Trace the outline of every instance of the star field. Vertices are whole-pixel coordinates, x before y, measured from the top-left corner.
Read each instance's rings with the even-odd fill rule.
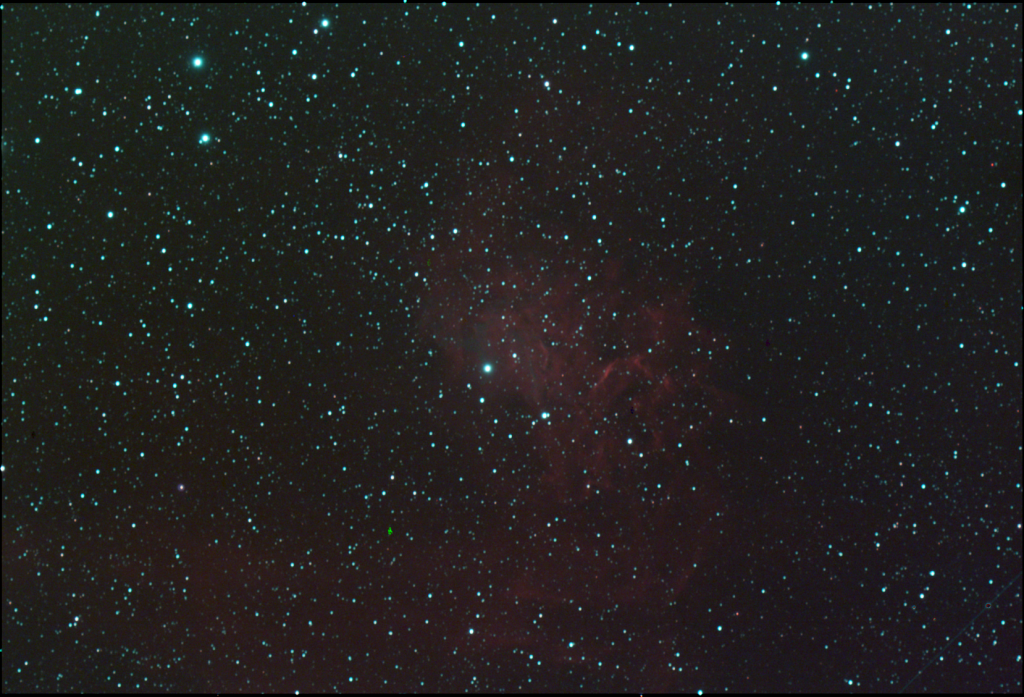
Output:
[[[3,460],[3,692],[306,692],[567,691],[698,692],[1021,691],[1022,62],[1020,5],[668,6],[2,5]]]

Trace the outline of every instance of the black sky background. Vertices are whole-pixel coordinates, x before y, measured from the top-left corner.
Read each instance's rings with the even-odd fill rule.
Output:
[[[3,691],[967,691],[1021,691],[1021,14],[1019,5],[658,6],[3,5]]]

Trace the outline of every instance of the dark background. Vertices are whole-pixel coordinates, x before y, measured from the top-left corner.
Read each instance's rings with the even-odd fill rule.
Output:
[[[110,5],[3,5],[3,691],[997,691],[1021,691],[1021,11],[1019,5],[635,7]]]

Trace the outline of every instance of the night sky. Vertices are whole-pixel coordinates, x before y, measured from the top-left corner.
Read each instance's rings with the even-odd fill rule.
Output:
[[[1020,5],[920,6],[302,6],[2,6],[3,691],[624,691],[1021,692],[1022,27]]]

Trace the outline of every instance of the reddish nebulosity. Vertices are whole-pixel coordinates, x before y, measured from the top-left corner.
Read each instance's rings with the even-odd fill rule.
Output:
[[[730,400],[712,386],[713,355],[723,345],[695,319],[689,300],[692,283],[644,256],[630,241],[644,230],[620,231],[641,224],[635,204],[627,211],[620,191],[586,201],[570,192],[594,153],[633,165],[636,154],[592,122],[565,115],[549,124],[535,123],[523,129],[536,143],[576,142],[572,156],[551,155],[559,150],[536,147],[538,167],[494,164],[449,199],[447,219],[416,265],[428,270],[420,297],[420,331],[440,352],[450,394],[463,394],[465,402],[451,405],[452,432],[473,432],[485,442],[494,421],[530,424],[516,431],[505,455],[477,448],[479,470],[488,473],[488,491],[517,504],[518,518],[488,542],[506,575],[488,629],[478,620],[473,645],[524,647],[570,663],[577,653],[551,643],[558,629],[540,630],[533,619],[538,612],[552,616],[567,608],[595,617],[624,611],[618,623],[596,623],[591,657],[615,651],[609,632],[620,634],[645,613],[655,613],[682,599],[709,546],[719,535],[717,515],[725,504],[718,485],[717,466],[703,440]],[[583,106],[587,119],[602,119],[601,99]],[[498,485],[489,473],[503,471]],[[531,463],[523,477],[520,461]],[[616,129],[629,126],[615,118]]]
[[[669,284],[659,288],[626,274],[617,261],[561,263],[554,257],[507,253],[495,242],[460,230],[457,246],[488,248],[506,263],[447,266],[435,261],[421,326],[439,346],[452,391],[472,385],[469,405],[481,396],[511,412],[523,413],[532,426],[520,435],[523,450],[539,461],[534,478],[501,490],[505,496],[530,503],[514,529],[491,541],[493,548],[516,552],[502,597],[507,604],[500,625],[474,634],[476,645],[525,646],[542,653],[549,640],[530,623],[533,611],[571,606],[599,613],[616,608],[658,608],[680,599],[714,534],[715,513],[724,505],[701,438],[725,400],[709,383],[710,358],[718,342],[693,319],[686,286]],[[490,473],[495,459],[482,456],[478,466]],[[557,659],[565,649],[552,646],[548,658]],[[592,657],[612,649],[605,645],[590,650]],[[473,428],[486,433],[489,417]]]

